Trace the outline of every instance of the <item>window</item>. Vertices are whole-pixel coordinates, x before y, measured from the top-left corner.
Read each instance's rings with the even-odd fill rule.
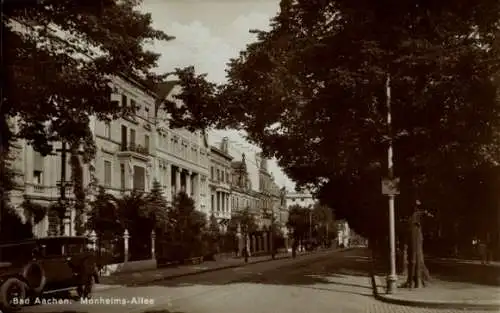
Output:
[[[111,162],[106,160],[104,162],[104,186],[109,187],[111,186]]]
[[[145,107],[145,118],[149,120],[150,117],[149,112],[149,108],[147,107]]]
[[[211,178],[213,181],[214,177],[214,168],[215,167],[211,166]]]
[[[150,139],[148,135],[145,135],[144,137],[144,141],[145,147],[144,145],[145,150],[149,153]]]
[[[45,255],[49,257],[52,256],[61,256],[63,251],[63,246],[56,242],[47,242],[44,247]]]
[[[35,151],[34,150],[33,161],[33,167],[34,165],[33,172],[33,183],[38,185],[42,185],[43,183],[44,160],[44,157],[39,153]]]
[[[301,201],[304,201],[304,198],[301,198]]]
[[[137,106],[135,100],[131,99],[130,100],[130,105],[132,108],[133,109],[137,109]]]
[[[214,194],[212,194],[211,197],[211,205],[212,211],[214,210],[215,202]]]
[[[127,107],[128,105],[128,100],[126,95],[122,95],[122,98],[121,103],[122,107]]]
[[[126,126],[122,125],[121,128],[121,149],[122,151],[126,151],[128,147],[127,136],[128,131]]]
[[[225,174],[224,170],[221,170],[221,181],[224,182],[225,178]]]
[[[229,183],[230,183],[229,172],[226,172],[226,182]]]
[[[217,169],[217,181],[220,181],[220,171],[221,170]]]
[[[134,166],[134,173],[133,182],[134,186],[132,187],[136,190],[139,190],[144,191],[145,189],[145,168],[143,167],[138,166]]]
[[[134,129],[130,129],[130,145],[131,147],[135,147],[135,145],[136,133]]]
[[[43,172],[38,170],[34,170],[33,173],[33,183],[37,185],[42,185],[43,183]]]
[[[71,244],[67,244],[65,254],[69,255],[78,254],[84,252],[84,245],[80,244],[70,243]]]
[[[111,127],[110,122],[105,122],[105,134],[104,134],[106,138],[110,139],[111,137]]]
[[[125,188],[125,164],[121,163],[123,164],[120,164],[120,187],[123,191]]]

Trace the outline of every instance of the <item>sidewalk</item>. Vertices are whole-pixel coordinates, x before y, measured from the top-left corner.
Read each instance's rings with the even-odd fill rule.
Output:
[[[494,286],[489,286],[460,282],[453,282],[441,280],[434,278],[426,287],[415,289],[398,288],[393,294],[386,294],[386,287],[385,278],[377,277],[376,281],[377,287],[375,297],[379,300],[390,303],[409,306],[431,308],[466,309],[487,310],[500,311],[500,287]],[[404,280],[399,280],[398,286],[404,283]]]
[[[124,286],[138,286],[165,280],[220,270],[245,266],[246,264],[251,264],[272,261],[271,255],[266,255],[264,256],[250,257],[247,263],[245,263],[243,258],[233,258],[235,257],[222,258],[216,261],[207,261],[197,265],[184,265],[137,272],[121,273],[100,278],[100,284],[96,285],[96,290],[100,290],[114,288]],[[291,253],[284,252],[276,254],[275,259],[276,260],[291,258]],[[296,254],[298,256],[315,252],[301,252]]]

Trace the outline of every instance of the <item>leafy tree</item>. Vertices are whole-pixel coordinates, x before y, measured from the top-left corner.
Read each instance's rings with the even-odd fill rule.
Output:
[[[180,192],[174,197],[172,210],[169,211],[170,220],[175,222],[172,228],[169,229],[170,237],[182,252],[183,258],[199,256],[202,249],[202,237],[207,221],[205,214],[196,210],[194,200],[188,196],[185,192]]]
[[[33,225],[30,220],[23,222],[21,218],[14,208],[9,205],[3,213],[2,219],[3,221],[3,226],[0,230],[0,241],[2,242],[15,241],[34,238],[34,235],[32,231]]]
[[[236,225],[237,229],[240,233],[244,241],[244,252],[245,262],[248,262],[249,249],[249,245],[248,238],[250,235],[258,230],[258,226],[254,215],[250,212],[250,208],[247,207],[240,211],[233,213],[231,225]]]
[[[208,83],[191,68],[176,71],[185,90],[178,97],[187,104],[173,115],[177,125],[212,126],[218,127],[235,126],[244,129],[250,139],[262,147],[267,154],[276,156],[286,173],[300,185],[309,185],[318,191],[324,203],[334,207],[339,218],[346,218],[357,231],[381,242],[387,240],[376,236],[376,229],[385,228],[387,200],[381,196],[380,179],[387,174],[387,145],[393,143],[395,160],[394,175],[401,178],[401,193],[398,199],[398,219],[409,219],[414,212],[414,204],[431,180],[445,181],[456,175],[458,169],[472,169],[482,164],[496,164],[500,150],[499,132],[500,110],[493,75],[498,73],[500,63],[498,42],[500,3],[495,1],[441,3],[406,1],[361,2],[343,1],[300,1],[282,0],[280,11],[271,23],[272,29],[267,32],[257,31],[258,39],[230,63],[227,84],[220,86]],[[391,86],[392,126],[387,126],[386,85]]]
[[[10,43],[1,47],[4,61],[2,87],[3,91],[0,112],[0,176],[4,176],[8,163],[6,159],[13,140],[24,139],[43,155],[51,154],[53,141],[65,141],[72,147],[83,147],[83,162],[88,164],[95,154],[95,148],[89,124],[92,115],[101,120],[113,119],[130,113],[136,109],[121,107],[110,100],[112,76],[123,75],[132,76],[138,81],[151,86],[163,76],[152,75],[151,69],[155,67],[159,55],[143,48],[143,43],[155,40],[169,40],[173,38],[160,31],[153,29],[151,15],[142,13],[135,7],[142,2],[138,0],[112,0],[83,2],[49,1],[35,3],[10,1],[3,4],[1,30],[4,41]],[[75,184],[78,211],[82,211],[81,187]],[[14,132],[7,122],[15,117],[19,131]],[[0,188],[0,198],[4,198],[7,190],[2,181]],[[66,34],[64,41],[56,32]],[[72,169],[76,171],[76,161]]]
[[[318,202],[314,204],[312,211],[312,221],[314,226],[317,239],[322,241],[328,243],[329,240],[335,239],[336,233],[334,215],[331,208],[328,207]]]
[[[143,209],[141,212],[144,216],[149,218],[154,221],[155,227],[156,228],[161,231],[164,232],[167,228],[172,227],[173,222],[169,218],[168,213],[170,209],[167,201],[163,195],[161,184],[156,180],[154,180],[152,188],[150,192],[145,199],[145,204]]]
[[[26,219],[36,225],[44,219],[47,215],[48,208],[47,207],[37,203],[31,201],[27,199],[25,199],[21,205],[24,210],[24,214],[26,217]]]
[[[219,251],[221,247],[220,246],[221,242],[223,238],[223,234],[221,232],[220,226],[215,216],[212,214],[210,216],[204,236],[204,241],[208,246],[209,251]]]
[[[86,228],[90,230],[94,230],[100,240],[110,240],[117,236],[122,236],[124,230],[121,224],[119,210],[124,208],[116,205],[118,200],[112,195],[107,193],[103,187],[99,187],[98,193],[91,205],[90,213],[87,220]]]
[[[286,222],[287,227],[291,230],[293,238],[296,240],[303,240],[309,236],[309,226],[310,224],[309,219],[310,209],[302,207],[298,205],[294,205],[289,208],[288,219],[287,224]]]

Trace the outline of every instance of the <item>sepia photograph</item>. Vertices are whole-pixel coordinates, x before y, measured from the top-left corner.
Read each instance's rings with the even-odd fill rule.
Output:
[[[500,1],[360,0],[1,0],[0,11],[0,313],[462,313],[500,312]]]

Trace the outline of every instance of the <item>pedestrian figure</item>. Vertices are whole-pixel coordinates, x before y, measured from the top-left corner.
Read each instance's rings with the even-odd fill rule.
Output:
[[[486,243],[482,240],[480,240],[478,244],[478,252],[481,260],[481,264],[486,264],[487,262],[487,247]]]

